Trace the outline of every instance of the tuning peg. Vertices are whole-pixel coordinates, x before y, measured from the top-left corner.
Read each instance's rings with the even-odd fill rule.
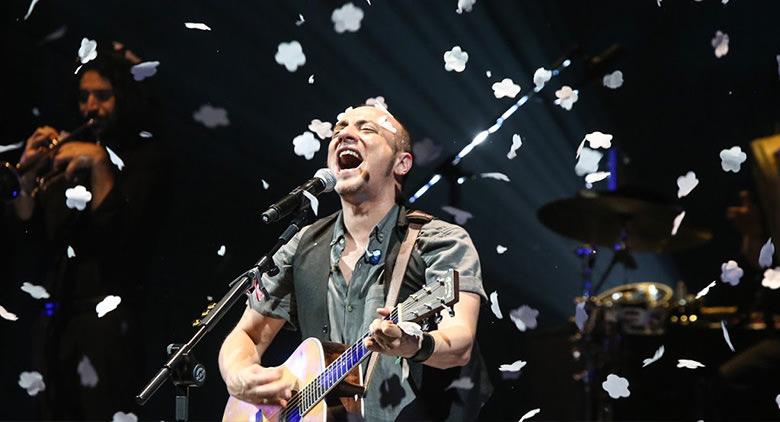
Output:
[[[193,327],[197,327],[201,325],[201,320],[199,319],[195,319],[194,321],[193,319],[192,325]]]
[[[207,307],[208,311],[209,310],[213,309],[216,305],[216,304],[217,303],[214,302],[210,303]]]
[[[448,312],[451,318],[455,316],[455,312],[453,308],[447,305],[445,305],[445,308]]]

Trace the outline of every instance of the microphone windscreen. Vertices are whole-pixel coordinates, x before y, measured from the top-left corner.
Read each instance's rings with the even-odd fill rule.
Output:
[[[336,179],[335,175],[333,171],[327,168],[321,168],[315,173],[314,177],[321,179],[325,184],[325,188],[323,192],[329,192],[333,190],[336,184]]]

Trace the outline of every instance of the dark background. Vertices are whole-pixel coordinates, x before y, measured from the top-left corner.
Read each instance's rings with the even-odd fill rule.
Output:
[[[455,14],[456,1],[354,1],[366,13],[359,32],[336,34],[329,15],[344,1],[193,2],[189,1],[41,1],[25,22],[28,1],[2,1],[0,145],[22,141],[38,126],[46,124],[69,130],[78,124],[74,94],[76,55],[82,36],[105,44],[117,39],[146,60],[159,60],[158,74],[148,80],[162,100],[164,129],[153,138],[171,151],[170,207],[159,215],[165,224],[159,239],[149,239],[148,247],[154,251],[146,358],[150,376],[162,362],[166,343],[186,340],[192,332],[189,323],[207,305],[207,296],[220,297],[230,280],[250,266],[271,243],[283,225],[265,226],[258,217],[263,208],[324,165],[326,143],[310,162],[293,154],[292,138],[304,132],[312,118],[332,122],[343,109],[380,94],[417,141],[428,138],[444,149],[436,163],[417,169],[406,186],[410,192],[514,102],[493,97],[492,83],[511,77],[527,93],[533,88],[532,73],[578,45],[580,53],[569,67],[463,162],[460,169],[469,173],[502,172],[512,178],[510,183],[483,178],[463,184],[456,196],[441,182],[415,205],[447,219],[440,207],[450,203],[475,215],[466,225],[481,255],[486,292],[498,291],[505,318],[497,321],[486,305],[481,317],[479,338],[497,390],[484,412],[493,419],[517,419],[531,408],[542,407],[540,418],[561,419],[580,416],[580,387],[574,380],[565,323],[574,312],[573,300],[580,290],[575,242],[555,234],[537,222],[536,209],[551,201],[570,196],[585,185],[574,173],[575,149],[586,133],[597,130],[614,135],[613,145],[618,154],[618,185],[643,187],[672,199],[688,211],[684,224],[711,229],[715,238],[706,246],[673,255],[637,254],[638,270],[615,270],[605,287],[638,281],[683,282],[694,292],[718,277],[721,263],[733,258],[742,264],[738,235],[725,218],[725,207],[736,202],[739,190],[752,187],[749,141],[778,132],[778,71],[780,3],[772,0],[692,1],[580,1],[478,1],[471,13]],[[19,372],[31,369],[26,331],[41,310],[18,286],[25,280],[13,279],[13,262],[3,262],[0,303],[21,317],[16,324],[1,320],[3,368],[0,389],[5,403],[0,418],[35,418],[36,401],[16,385]],[[216,419],[227,396],[215,365],[218,346],[241,312],[236,308],[199,348],[197,355],[210,369],[208,384],[193,393],[192,418]],[[689,393],[700,376],[671,369],[687,346],[667,346],[668,359],[658,363],[672,378],[642,385],[642,375],[630,379],[644,397],[636,393],[619,403],[623,407],[668,405],[673,398],[650,394],[668,382]],[[307,63],[292,74],[273,60],[278,43],[293,40],[301,42]],[[204,103],[227,109],[231,125],[208,130],[191,117]],[[524,304],[540,310],[538,329],[520,334],[508,318],[509,311]],[[144,408],[144,418],[173,418],[173,391],[167,386]],[[722,172],[718,153],[737,144],[749,155],[739,174]],[[621,45],[624,53],[596,74],[589,74],[585,62],[613,44]],[[457,44],[470,54],[464,73],[444,71],[442,54]],[[694,349],[686,356],[716,367],[726,356],[722,342],[714,341],[713,350]],[[579,89],[579,100],[569,112],[551,103],[563,83]],[[676,201],[676,178],[692,170],[696,172],[701,184],[687,197]],[[502,381],[496,367],[520,359],[530,362],[518,381]],[[746,294],[743,287],[713,289],[707,298],[710,304],[727,304]],[[718,29],[730,35],[729,54],[718,60],[710,43]],[[615,91],[600,85],[603,74],[622,69],[626,83]],[[663,340],[648,339],[633,359],[650,357]],[[515,132],[524,139],[515,160],[505,158]],[[600,249],[595,273],[600,276],[612,253]],[[183,22],[204,22],[213,29],[209,32],[185,29]],[[44,43],[43,37],[65,25],[67,33],[60,39]],[[322,214],[337,209],[335,197],[323,199]],[[270,356],[283,361],[284,348],[280,342]],[[689,410],[693,405],[680,395],[675,405]],[[1,159],[16,161],[19,151],[0,154]],[[502,256],[496,253],[497,243],[510,248]],[[224,243],[228,251],[222,258],[215,253]],[[299,13],[306,18],[304,25],[294,25]],[[264,191],[261,178],[271,185]]]

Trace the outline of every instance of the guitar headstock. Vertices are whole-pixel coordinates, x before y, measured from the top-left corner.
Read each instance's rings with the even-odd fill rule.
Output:
[[[443,275],[436,276],[436,279],[429,283],[417,292],[411,295],[402,303],[397,306],[398,310],[398,321],[404,321],[417,322],[444,309],[450,309],[459,300],[459,273],[451,268]]]

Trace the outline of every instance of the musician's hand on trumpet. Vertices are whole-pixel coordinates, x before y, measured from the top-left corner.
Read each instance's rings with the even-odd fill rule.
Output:
[[[23,153],[18,165],[29,167],[29,171],[25,171],[20,177],[20,182],[23,192],[29,194],[34,187],[37,171],[47,162],[48,154],[52,141],[60,137],[60,132],[49,126],[44,126],[36,129],[34,133],[27,139]]]

